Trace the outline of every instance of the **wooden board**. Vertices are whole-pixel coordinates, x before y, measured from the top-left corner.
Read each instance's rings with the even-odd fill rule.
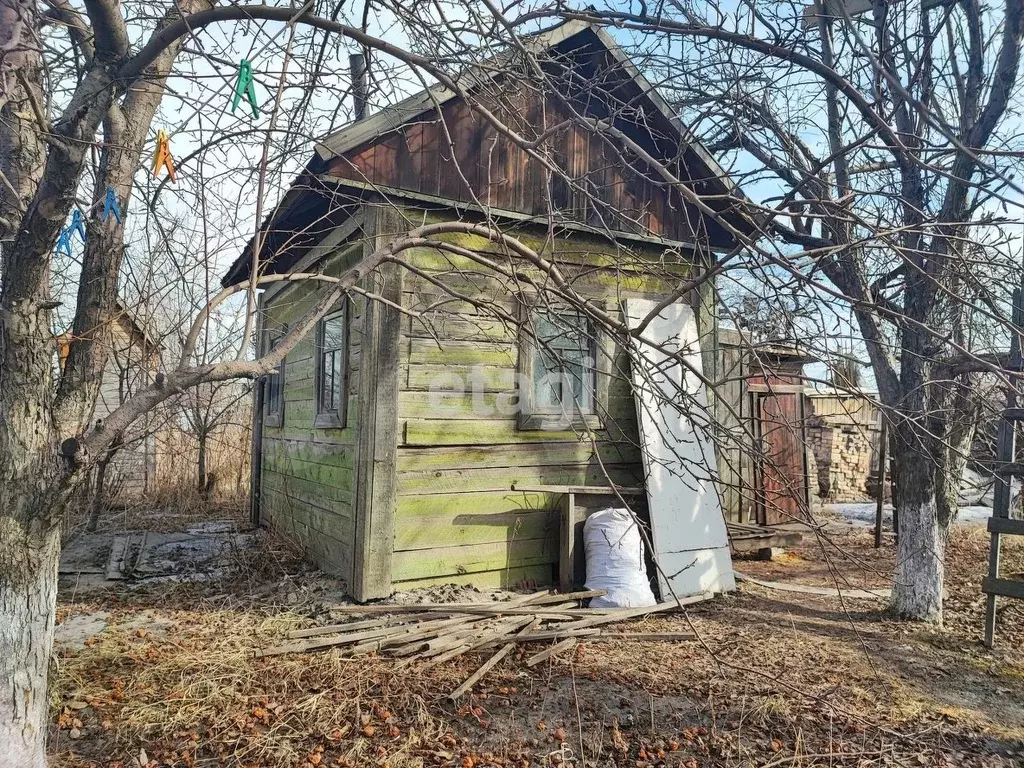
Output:
[[[349,591],[358,601],[386,597],[392,592],[392,560],[397,492],[396,488],[398,429],[397,406],[399,387],[399,347],[401,336],[401,312],[394,306],[402,301],[402,271],[396,264],[387,264],[369,275],[372,290],[391,303],[372,302],[367,306],[362,325],[366,342],[364,363],[359,383],[358,431],[356,440],[353,567]],[[389,207],[377,207],[367,212],[367,237],[363,250],[368,254],[397,236],[407,225],[400,213]]]
[[[756,490],[759,506],[759,522],[769,526],[803,520],[807,504],[803,497],[805,485],[802,395],[784,392],[754,393],[754,411],[759,419],[758,430],[761,442],[761,455],[756,476],[759,482]]]
[[[706,390],[695,374],[703,370],[696,324],[692,308],[679,302],[662,310],[644,329],[641,340],[631,349],[633,380],[641,438],[655,560],[660,565],[658,581],[663,600],[706,592],[721,592],[735,590],[727,533],[714,477],[715,457],[710,436],[698,421],[708,419]],[[654,300],[627,299],[625,303],[626,322],[634,330],[658,306]],[[668,352],[680,352],[691,370],[672,360]]]
[[[549,213],[550,200],[567,212],[583,207],[578,218],[598,227],[638,231],[637,220],[644,219],[645,233],[690,242],[695,231],[709,234],[721,246],[725,241],[721,227],[683,200],[679,192],[652,175],[621,160],[604,141],[589,137],[585,128],[573,127],[551,132],[541,144],[544,152],[556,160],[566,175],[591,181],[588,201],[574,199],[583,195],[568,188],[560,174],[552,174],[505,135],[497,134],[461,96],[443,104],[437,121],[433,113],[355,147],[332,159],[326,172],[331,176],[377,187],[387,187],[434,194],[453,202],[485,204],[503,210],[543,217]],[[568,111],[563,93],[556,97],[526,81],[474,96],[512,129],[528,137],[572,118],[574,111],[601,117],[600,99],[578,100]],[[663,115],[638,101],[632,105],[645,111],[628,130],[643,145],[673,134]],[[652,148],[656,154],[672,154],[678,149],[674,139]],[[674,172],[687,179],[699,165],[673,164]],[[641,203],[657,214],[644,218]],[[594,75],[603,79],[608,75],[599,65]],[[589,57],[588,66],[601,60]],[[577,78],[580,68],[572,67]]]

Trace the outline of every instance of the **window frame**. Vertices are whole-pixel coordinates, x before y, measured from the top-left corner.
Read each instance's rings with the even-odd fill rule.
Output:
[[[314,428],[323,428],[344,429],[348,422],[348,392],[350,384],[350,356],[351,322],[350,303],[346,298],[334,309],[318,321],[314,338],[314,353],[315,357],[314,374],[314,391],[315,405]],[[324,340],[326,322],[340,316],[343,323],[342,341],[339,349],[342,367],[340,381],[339,403],[337,409],[323,409]]]
[[[594,319],[572,307],[547,306],[528,297],[519,297],[519,347],[517,371],[519,380],[517,428],[522,431],[555,431],[573,429],[601,430],[604,425],[602,415],[607,410],[609,378],[611,374],[614,351],[612,337]],[[554,412],[539,408],[536,401],[534,373],[534,359],[538,351],[538,343],[534,335],[534,317],[539,313],[557,313],[561,311],[575,314],[590,322],[593,337],[590,341],[591,351],[594,357],[593,375],[592,412],[582,413],[575,405],[571,415],[564,411]],[[594,302],[599,308],[604,309],[603,302]]]
[[[264,396],[263,411],[264,425],[271,427],[282,427],[284,423],[285,397],[285,376],[287,357],[286,354],[279,363],[275,374],[268,375],[263,377]],[[263,344],[263,354],[270,352],[288,334],[288,327],[286,323],[280,329],[274,330],[268,328],[264,329]],[[271,378],[276,378],[278,391],[276,407],[272,409],[272,403],[270,395]]]

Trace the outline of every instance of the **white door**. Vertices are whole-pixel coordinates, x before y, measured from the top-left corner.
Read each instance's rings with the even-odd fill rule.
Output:
[[[702,366],[696,322],[691,306],[678,302],[662,310],[630,344],[631,368],[640,433],[655,559],[659,566],[659,584],[662,600],[705,592],[723,592],[735,589],[727,532],[715,481],[715,456],[710,433],[712,417],[707,408],[707,392],[700,378]],[[656,300],[628,299],[623,305],[628,327],[634,331],[657,306]]]

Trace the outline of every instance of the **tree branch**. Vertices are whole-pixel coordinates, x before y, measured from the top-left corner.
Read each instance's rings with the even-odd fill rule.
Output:
[[[119,0],[84,0],[86,12],[92,24],[96,60],[105,63],[121,61],[129,51],[129,40],[127,30],[121,11]]]

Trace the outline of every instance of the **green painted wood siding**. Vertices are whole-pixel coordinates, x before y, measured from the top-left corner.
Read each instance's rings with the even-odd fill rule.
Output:
[[[519,430],[515,415],[502,410],[514,401],[519,343],[517,326],[468,301],[458,301],[424,276],[411,272],[405,275],[403,305],[423,316],[404,318],[400,362],[398,486],[392,578],[397,589],[442,582],[471,583],[480,587],[552,584],[558,555],[558,494],[510,491],[512,485],[576,485],[643,484],[635,412],[628,377],[628,358],[623,349],[615,348],[607,399],[598,405],[604,428],[587,435],[572,429],[557,432]],[[540,239],[517,232],[518,239],[555,261],[581,294],[602,303],[613,316],[620,317],[621,300],[631,296],[661,297],[669,293],[692,271],[688,264],[658,263],[661,252],[636,253],[620,250],[606,241],[581,237],[554,241],[554,249]],[[460,293],[518,319],[519,307],[506,278],[496,278],[471,259],[421,248],[406,254],[412,265]],[[445,238],[508,265],[508,258],[496,245],[471,235]],[[457,379],[476,383],[476,392],[439,395],[430,389],[449,386]]]
[[[354,299],[351,310],[349,398],[348,423],[344,429],[315,428],[315,334],[308,335],[286,356],[283,423],[280,427],[264,426],[261,477],[261,518],[276,530],[299,541],[313,561],[327,572],[349,578],[352,566],[354,460],[358,394],[355,384],[360,364],[362,299]],[[266,301],[267,327],[276,328],[296,322],[309,308],[319,287],[309,282],[289,287]],[[326,259],[325,272],[334,275],[345,269],[357,253],[346,251]]]

